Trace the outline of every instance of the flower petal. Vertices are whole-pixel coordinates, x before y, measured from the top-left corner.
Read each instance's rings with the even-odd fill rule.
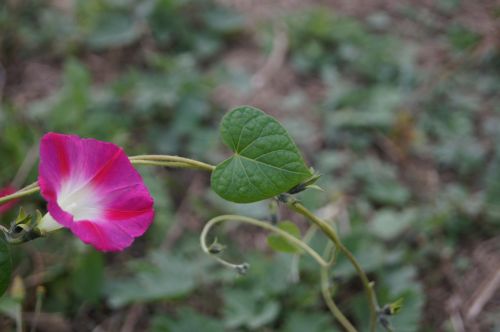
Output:
[[[136,237],[141,236],[149,227],[154,217],[153,200],[140,175],[133,167],[122,149],[114,144],[91,139],[82,139],[77,136],[48,133],[42,138],[40,149],[39,182],[42,196],[48,201],[48,211],[57,222],[68,228],[85,243],[90,244],[102,251],[113,251],[122,250],[130,245]]]

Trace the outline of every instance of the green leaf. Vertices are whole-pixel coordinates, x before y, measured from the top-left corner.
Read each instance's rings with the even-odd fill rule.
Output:
[[[220,130],[223,142],[232,149],[235,154],[218,165],[212,174],[211,181],[212,189],[224,199],[238,203],[249,203],[267,199],[287,191],[312,175],[295,144],[287,132],[277,120],[257,109],[249,106],[242,106],[234,109],[223,117]]]
[[[263,326],[270,323],[276,319],[280,312],[280,305],[276,300],[267,298],[256,292],[249,293],[247,290],[237,289],[229,290],[224,293],[224,321],[227,329],[234,329],[240,327],[245,327],[251,330],[260,330],[261,332]]]
[[[286,318],[283,330],[283,332],[301,332],[305,331],[312,332],[320,332],[329,331],[333,332],[338,330],[333,328],[333,324],[331,316],[323,312],[314,312],[294,311],[292,312],[287,312]]]
[[[481,39],[480,35],[472,31],[461,25],[453,24],[448,29],[448,35],[449,41],[453,47],[457,50],[462,51],[470,48],[475,46]]]
[[[408,209],[402,212],[397,212],[391,209],[381,209],[374,217],[370,226],[373,234],[384,240],[389,240],[393,239],[402,234],[405,230],[409,228],[416,219],[416,211],[412,209]]]
[[[107,48],[120,47],[128,45],[134,42],[140,37],[141,31],[139,27],[129,15],[117,13],[107,13],[102,15],[88,37],[87,41],[90,47],[96,49],[101,50]]]
[[[89,251],[91,252],[75,257],[76,265],[72,275],[72,280],[73,288],[77,296],[81,299],[95,304],[100,298],[102,292],[104,279],[104,259],[102,253],[95,251]]]
[[[4,241],[0,239],[0,296],[2,296],[8,287],[10,282],[12,270],[12,265],[8,247]]]
[[[164,314],[154,317],[151,330],[153,332],[168,332],[172,331],[179,332],[190,332],[194,331],[215,332],[224,331],[224,324],[218,319],[199,313],[191,309],[184,308],[179,311],[176,319],[164,315]]]
[[[268,237],[267,241],[269,246],[273,249],[279,252],[294,253],[301,252],[301,249],[280,235],[273,234]],[[293,222],[287,221],[279,223],[277,227],[297,238],[300,239],[301,234],[299,229]]]
[[[0,300],[0,314],[1,314],[10,318],[13,320],[15,320],[20,309],[21,305],[21,303],[17,300],[7,294],[6,295],[1,297]]]
[[[130,262],[128,268],[133,268],[136,272],[133,276],[129,277],[119,278],[114,277],[107,280],[104,286],[108,297],[108,301],[112,308],[117,308],[135,302],[149,302],[159,300],[165,300],[181,298],[189,294],[196,289],[198,283],[208,279],[204,275],[208,266],[213,262],[206,260],[204,256],[202,260],[188,260],[183,256],[166,254],[162,252],[153,252],[148,258]]]

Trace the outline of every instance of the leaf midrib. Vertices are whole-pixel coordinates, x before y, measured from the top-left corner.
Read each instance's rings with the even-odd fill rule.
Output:
[[[280,171],[283,171],[295,174],[306,175],[307,175],[307,173],[299,172],[292,171],[269,164],[265,163],[261,161],[249,158],[241,155],[237,153],[234,153],[233,157],[236,157],[245,159],[250,161],[253,162],[264,165],[265,166],[273,168]],[[242,167],[244,167],[243,164]]]
[[[240,130],[240,134],[239,135],[237,144],[235,145],[234,146],[234,151],[238,151],[242,135],[244,130],[249,123],[254,120],[260,116],[260,114],[256,114],[256,115],[247,120],[243,125]],[[233,143],[234,145],[234,140],[233,139]]]
[[[250,147],[252,147],[254,143],[261,139],[262,139],[274,136],[284,136],[284,134],[280,133],[273,133],[275,134],[263,135],[265,136],[260,136],[254,139],[247,145],[241,150],[239,151],[235,150],[235,153],[243,154],[245,150],[246,150]]]
[[[239,161],[239,162],[244,172],[248,182],[249,183],[261,193],[265,195],[268,195],[264,192],[251,181],[250,177],[249,177],[245,167],[242,162],[240,158]]]

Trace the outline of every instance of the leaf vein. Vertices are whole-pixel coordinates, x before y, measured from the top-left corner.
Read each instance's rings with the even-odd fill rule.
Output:
[[[239,136],[238,141],[235,147],[234,146],[236,152],[237,151],[239,150],[239,145],[241,140],[242,134],[246,126],[252,121],[260,116],[260,114],[255,114],[257,115],[253,116],[246,121],[241,128]]]
[[[229,162],[228,168],[230,164],[231,166],[231,173],[230,171],[231,177],[230,183],[229,185],[226,189],[226,191],[227,191],[231,190],[233,182],[234,182],[234,167],[233,163],[234,161],[234,157],[230,163]]]
[[[260,170],[262,174],[264,174],[265,177],[274,185],[277,190],[280,186],[276,185],[276,184],[266,173],[261,167],[260,164],[257,164],[258,169]]]
[[[276,166],[262,162],[263,161],[254,160],[244,156],[240,155],[239,154],[240,158],[244,158],[249,160],[253,162],[259,163],[265,166],[273,168],[278,170],[281,171],[289,172],[290,173],[303,175],[308,174],[303,172],[298,172],[280,168]],[[290,164],[291,162],[288,163],[284,165],[286,165]],[[294,162],[298,162],[296,161],[292,161]]]
[[[253,158],[254,160],[258,160],[260,158],[264,156],[275,152],[279,152],[283,151],[291,153],[295,155],[297,154],[293,152],[288,149],[276,149],[276,150],[265,152],[258,156]]]
[[[267,138],[273,136],[284,136],[283,134],[279,134],[273,133],[275,134],[264,135],[266,136],[260,136],[256,138],[252,141],[239,152],[239,154],[241,154],[250,147],[256,142],[260,140],[260,139]]]
[[[261,138],[262,138],[274,135],[280,135],[278,134],[272,134],[264,136],[261,136],[261,135],[265,128],[271,124],[272,124],[272,122],[268,122],[262,127],[259,133],[256,138],[255,138],[244,147],[243,148],[240,152],[238,148],[238,150],[235,150],[240,153],[240,154],[250,146],[256,141]]]
[[[260,192],[265,195],[268,195],[265,193],[252,182],[249,177],[245,167],[243,164],[242,160],[238,158],[238,159],[247,179],[250,184]]]

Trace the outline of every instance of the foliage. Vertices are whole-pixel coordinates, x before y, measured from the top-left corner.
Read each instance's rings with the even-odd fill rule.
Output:
[[[404,297],[402,311],[391,319],[396,331],[440,331],[442,322],[428,321],[425,310],[446,310],[433,304],[433,290],[442,287],[442,261],[455,264],[464,251],[500,232],[499,212],[500,129],[498,49],[479,59],[469,53],[483,38],[461,24],[449,24],[437,39],[433,21],[426,37],[449,49],[449,67],[428,70],[418,64],[416,56],[422,46],[396,32],[397,22],[390,21],[389,27],[373,28],[370,22],[321,9],[291,14],[286,21],[290,46],[286,65],[300,81],[284,99],[270,102],[277,108],[267,110],[278,116],[305,153],[305,158],[322,174],[319,183],[326,193],[298,195],[311,208],[338,212],[338,232],[375,281],[381,305]],[[0,184],[8,184],[44,131],[61,131],[116,142],[132,155],[139,151],[180,154],[216,163],[228,157],[226,148],[218,145],[217,126],[226,108],[212,95],[220,85],[234,79],[239,87],[249,87],[249,79],[226,67],[225,52],[260,37],[268,31],[244,28],[242,18],[211,2],[171,0],[123,1],[106,0],[76,1],[74,8],[59,8],[39,0],[8,2],[0,11],[0,56],[8,74],[0,111],[0,156]],[[41,257],[46,269],[39,282],[48,288],[42,311],[61,314],[77,328],[83,320],[91,327],[109,323],[108,317],[125,317],[131,305],[140,304],[148,308],[138,322],[141,328],[157,331],[223,331],[281,331],[286,332],[334,330],[334,322],[322,304],[314,262],[304,256],[294,265],[296,249],[281,237],[269,237],[269,248],[283,253],[255,253],[266,245],[265,236],[249,229],[230,229],[220,240],[239,248],[252,267],[244,278],[215,266],[199,252],[197,236],[201,221],[232,209],[266,216],[264,205],[229,205],[206,193],[210,179],[187,172],[140,169],[156,199],[156,220],[151,231],[130,250],[115,256],[97,254],[60,233],[12,253],[15,274],[27,279],[39,272],[37,257]],[[351,266],[341,254],[332,272],[334,298],[361,330],[365,330],[366,302]],[[41,61],[61,73],[60,88],[36,98],[30,97],[31,87],[17,79],[16,65]],[[34,312],[34,285],[29,283],[25,302],[13,299],[10,291],[0,301],[0,312],[13,319],[19,307]],[[300,220],[297,226],[279,226],[295,237],[306,232]],[[22,201],[28,209],[44,208],[40,199]],[[321,87],[319,97],[308,96],[310,81]],[[309,242],[319,251],[325,240],[317,234]],[[409,9],[408,20],[419,22],[421,13]],[[1,224],[8,224],[16,211],[0,215]],[[24,183],[36,178],[36,166],[31,166]],[[251,200],[264,198],[253,189],[248,190]],[[243,259],[232,250],[226,253],[232,258]],[[95,68],[94,58],[106,64]],[[28,95],[20,103],[16,93]],[[293,112],[292,101],[302,112]],[[449,16],[456,9],[447,5]],[[336,288],[337,281],[347,287]],[[6,331],[14,325],[7,322]]]
[[[299,253],[302,251],[298,247],[291,243],[283,237],[278,235],[270,235],[267,239],[270,247],[276,251],[280,252],[295,253]],[[282,230],[283,230],[297,238],[301,238],[301,234],[299,229],[296,224],[290,221],[282,221],[276,226]]]
[[[0,297],[5,292],[8,287],[10,283],[10,279],[12,271],[12,265],[8,247],[6,243],[0,238],[0,269],[2,273],[0,276]]]
[[[129,262],[128,266],[134,277],[130,278],[111,278],[105,288],[109,303],[113,307],[120,307],[124,305],[138,301],[143,302],[158,300],[162,299],[166,300],[184,297],[195,290],[199,282],[204,280],[202,276],[207,270],[210,264],[207,264],[207,260],[195,261],[182,257],[156,252],[152,252],[149,258]]]

